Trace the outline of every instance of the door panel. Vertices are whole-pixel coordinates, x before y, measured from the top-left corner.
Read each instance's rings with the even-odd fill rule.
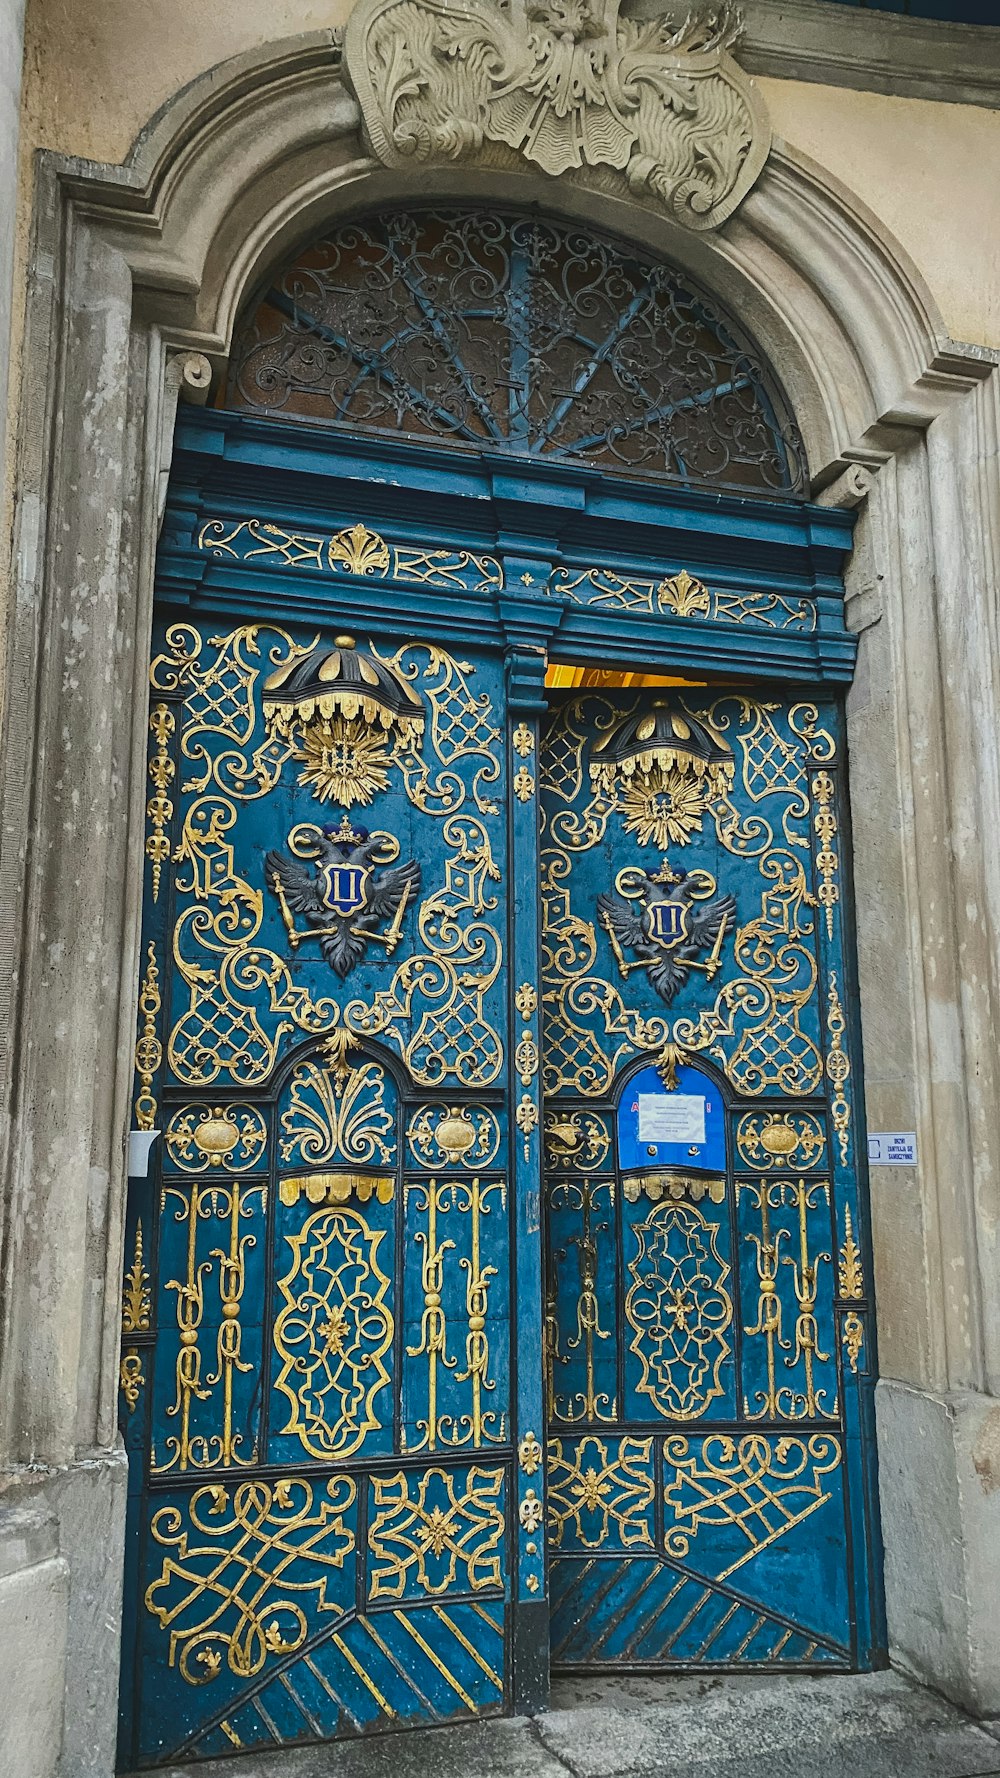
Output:
[[[716,690],[585,693],[555,706],[542,741],[543,1043],[549,1516],[553,1663],[558,1667],[864,1666],[873,1646],[867,1560],[872,1541],[859,1451],[870,1436],[871,1339],[857,1174],[860,1133],[854,1100],[839,826],[840,715],[833,703],[777,702]]]
[[[507,1091],[506,725],[501,661],[472,649],[461,664],[439,648],[260,626],[232,630],[186,622],[160,625],[154,643],[145,915],[135,1123],[153,1136],[147,1176],[131,1181],[123,1349],[123,1422],[130,1460],[123,1764],[149,1764],[497,1712],[511,1707],[511,1513],[517,1530],[516,1413],[511,1391],[512,1254]]]

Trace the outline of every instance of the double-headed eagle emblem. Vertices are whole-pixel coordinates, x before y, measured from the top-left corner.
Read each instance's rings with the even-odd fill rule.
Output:
[[[627,867],[616,878],[617,895],[600,894],[597,902],[600,925],[607,931],[623,980],[636,968],[645,968],[652,988],[669,1005],[694,968],[704,970],[710,980],[720,966],[723,938],[734,920],[736,905],[733,895],[715,896],[716,880],[706,870],[673,870],[665,857],[656,872]],[[700,961],[699,953],[709,950],[708,958]],[[625,958],[627,949],[635,953],[633,960]]]
[[[265,857],[266,881],[278,900],[292,950],[311,936],[318,938],[322,954],[341,980],[362,960],[371,941],[384,945],[389,956],[399,942],[406,906],[418,895],[421,879],[420,864],[411,860],[393,869],[380,869],[398,857],[399,847],[392,835],[354,828],[346,814],[338,827],[300,824],[287,836],[292,857],[272,849]],[[296,926],[296,914],[308,923],[305,931]],[[391,922],[386,933],[376,930],[386,920]]]

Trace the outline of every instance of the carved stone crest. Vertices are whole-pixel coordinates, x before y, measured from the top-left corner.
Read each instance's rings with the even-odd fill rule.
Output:
[[[728,52],[743,26],[731,4],[693,4],[676,19],[668,5],[654,18],[620,18],[621,0],[359,0],[346,28],[345,60],[374,152],[387,165],[472,158],[481,164],[510,165],[512,150],[554,177],[588,166],[613,168],[633,192],[657,200],[683,225],[700,231],[720,225],[752,187],[770,150],[770,127],[762,98]]]

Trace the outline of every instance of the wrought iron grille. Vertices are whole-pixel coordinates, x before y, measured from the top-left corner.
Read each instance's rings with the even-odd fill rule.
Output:
[[[772,494],[802,494],[805,483],[802,443],[780,394],[737,329],[670,269],[574,226],[485,212],[389,213],[346,226],[301,254],[269,287],[235,344],[227,400],[233,406],[474,449],[517,453],[533,460],[592,464],[609,471]]]

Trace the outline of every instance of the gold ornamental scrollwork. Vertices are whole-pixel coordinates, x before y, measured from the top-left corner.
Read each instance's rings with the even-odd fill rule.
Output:
[[[624,1304],[625,1319],[633,1335],[630,1346],[643,1371],[636,1389],[649,1397],[657,1412],[671,1419],[688,1420],[700,1417],[724,1391],[721,1371],[732,1350],[727,1335],[733,1319],[733,1302],[726,1285],[731,1268],[718,1250],[719,1229],[691,1204],[668,1201],[655,1205],[644,1222],[633,1226],[638,1251],[628,1264],[631,1283]]]
[[[614,1182],[585,1179],[560,1179],[549,1188],[549,1211],[579,1215],[578,1232],[570,1234],[556,1256],[562,1259],[572,1247],[576,1252],[577,1283],[575,1305],[569,1312],[575,1315],[575,1329],[566,1339],[565,1352],[560,1352],[557,1310],[560,1293],[556,1280],[552,1278],[552,1322],[547,1355],[551,1379],[549,1402],[550,1418],[571,1424],[581,1421],[614,1420],[618,1402],[596,1386],[596,1342],[611,1339],[611,1326],[601,1325],[602,1308],[598,1293],[599,1237],[611,1230],[610,1212],[614,1202]],[[569,1365],[571,1352],[582,1355],[584,1370],[584,1388],[569,1394],[555,1391],[555,1364]],[[602,1193],[606,1193],[609,1216],[601,1220],[602,1205],[598,1202]],[[564,1298],[568,1308],[572,1299],[567,1279]]]
[[[406,796],[421,812],[439,818],[454,815],[462,808],[469,790],[479,815],[498,815],[501,807],[491,792],[501,776],[503,739],[489,691],[475,692],[471,683],[476,670],[470,662],[457,660],[435,644],[405,644],[385,663],[415,688],[418,684],[421,696],[431,708],[430,737],[432,751],[440,769],[434,772],[423,752],[401,738],[394,749],[393,760],[400,770]],[[458,763],[480,761],[473,773],[470,786],[455,768]],[[373,649],[376,660],[383,658]],[[427,657],[422,669],[420,658]]]
[[[846,1166],[849,1149],[851,1109],[844,1089],[851,1073],[850,1063],[843,1040],[846,1029],[846,1020],[841,1006],[836,971],[829,974],[827,1030],[830,1039],[826,1062],[826,1074],[832,1085],[831,1113],[838,1146],[841,1164]]]
[[[515,1051],[514,1062],[516,1071],[522,1085],[528,1087],[538,1071],[539,1059],[538,1047],[530,1031],[526,1028],[522,1033]]]
[[[154,747],[148,764],[148,773],[153,785],[153,792],[147,802],[146,812],[150,827],[145,846],[146,855],[151,864],[151,887],[154,904],[158,899],[163,865],[168,862],[170,855],[169,825],[173,815],[173,803],[168,793],[177,770],[170,752],[170,743],[176,727],[176,718],[169,706],[157,701],[150,712],[149,728],[154,738]]]
[[[202,525],[197,538],[198,548],[216,557],[242,562],[261,562],[283,568],[304,569],[323,574],[337,572],[394,581],[405,581],[438,589],[480,592],[503,589],[503,566],[495,557],[463,550],[425,549],[393,544],[360,522],[334,533],[313,533],[255,519],[232,521],[212,518]]]
[[[132,1262],[125,1275],[122,1306],[122,1329],[124,1333],[149,1330],[151,1310],[150,1276],[145,1265],[143,1246],[143,1231],[141,1218],[136,1220]]]
[[[304,1450],[323,1460],[344,1459],[360,1449],[368,1433],[380,1427],[379,1396],[392,1382],[384,1361],[393,1343],[394,1321],[390,1306],[391,1281],[379,1264],[379,1249],[387,1237],[384,1229],[373,1229],[361,1212],[344,1204],[313,1211],[300,1231],[284,1236],[293,1256],[288,1271],[277,1282],[283,1305],[274,1324],[273,1343],[282,1364],[274,1385],[288,1400],[288,1416],[280,1434],[297,1436]]]
[[[561,1437],[550,1439],[547,1469],[547,1495],[549,1531],[552,1549],[595,1550],[604,1547],[628,1549],[654,1547],[654,1505],[655,1485],[651,1438],[624,1437],[619,1439],[589,1434],[576,1441]]]
[[[546,1166],[556,1171],[568,1167],[575,1171],[596,1171],[605,1165],[610,1148],[611,1132],[605,1117],[586,1111],[559,1107],[545,1112],[544,1133]]]
[[[822,1166],[826,1148],[826,1138],[821,1118],[813,1113],[768,1111],[745,1114],[739,1120],[736,1130],[736,1144],[740,1163],[757,1171],[776,1171],[799,1167]]]
[[[165,1551],[160,1573],[145,1590],[145,1608],[169,1634],[169,1662],[189,1685],[203,1685],[219,1677],[225,1667],[239,1680],[251,1678],[273,1657],[291,1654],[307,1639],[313,1612],[338,1612],[336,1580],[355,1548],[355,1535],[347,1516],[356,1499],[356,1483],[340,1474],[322,1483],[287,1475],[275,1481],[243,1480],[233,1488],[214,1483],[197,1489],[182,1505],[167,1504],[154,1512],[151,1523],[152,1545]]]
[[[150,941],[147,948],[147,965],[139,995],[139,1010],[141,1025],[135,1052],[135,1067],[140,1083],[140,1091],[135,1100],[134,1111],[136,1127],[141,1131],[152,1131],[155,1126],[157,1102],[151,1090],[153,1082],[162,1060],[162,1046],[157,1031],[157,1021],[161,1006],[159,975],[154,941]]]
[[[525,1163],[530,1160],[530,1137],[538,1126],[539,1120],[538,1108],[532,1099],[523,1093],[515,1113],[515,1121],[523,1137],[523,1151]]]
[[[321,1167],[338,1158],[355,1165],[393,1166],[396,1157],[395,1114],[385,1103],[385,1073],[376,1062],[361,1063],[339,1076],[337,1068],[308,1060],[295,1066],[289,1088],[289,1103],[280,1115],[279,1153],[283,1165]]]
[[[543,1454],[541,1445],[533,1430],[528,1430],[520,1442],[518,1448],[518,1459],[520,1466],[524,1473],[530,1476],[535,1474],[541,1465]]]
[[[754,1248],[759,1290],[756,1320],[743,1328],[747,1339],[764,1339],[766,1359],[767,1389],[755,1391],[756,1412],[745,1397],[744,1412],[748,1418],[801,1420],[834,1417],[838,1409],[835,1389],[831,1400],[816,1371],[830,1361],[830,1354],[821,1348],[817,1307],[821,1267],[833,1265],[831,1251],[812,1248],[810,1215],[820,1206],[829,1209],[829,1182],[800,1180],[763,1180],[741,1183],[738,1196],[760,1211],[761,1233],[748,1233],[746,1239]],[[785,1335],[780,1280],[786,1266],[793,1287],[797,1312],[792,1329]],[[775,1213],[789,1207],[793,1213],[792,1225],[775,1221]],[[783,1371],[794,1373],[787,1382],[779,1381]]]
[[[441,1103],[423,1106],[412,1114],[407,1129],[407,1145],[412,1164],[428,1169],[466,1164],[479,1168],[490,1166],[499,1151],[501,1136],[499,1120],[492,1109],[482,1106],[457,1106]]]
[[[855,1239],[851,1212],[849,1206],[845,1208],[845,1225],[844,1240],[840,1250],[838,1269],[838,1284],[840,1297],[850,1300],[862,1299],[864,1295],[864,1283],[860,1249]]]
[[[372,1478],[372,1510],[369,1529],[369,1598],[401,1599],[412,1591],[423,1597],[437,1597],[452,1589],[475,1592],[502,1587],[502,1552],[506,1527],[503,1503],[504,1470],[473,1467],[466,1472],[437,1468]]]
[[[413,1079],[420,1085],[435,1087],[451,1075],[461,1086],[480,1087],[493,1083],[503,1067],[504,1051],[500,1035],[486,1017],[485,1000],[501,973],[504,946],[495,925],[482,917],[496,909],[499,898],[487,886],[501,880],[485,825],[476,817],[466,814],[446,818],[442,835],[452,850],[445,862],[445,884],[422,900],[416,924],[422,950],[404,960],[396,969],[390,988],[377,991],[370,1006],[352,1001],[344,1012],[349,1028],[364,1035],[388,1037],[395,1042]],[[420,1015],[415,1031],[408,1035],[415,1013]]]
[[[522,1020],[526,1021],[532,1018],[538,1007],[538,997],[535,989],[530,983],[526,982],[521,984],[515,995],[515,1006]]]
[[[793,854],[777,848],[762,859],[760,869],[765,881],[759,917],[738,928],[734,943],[734,960],[741,976],[722,985],[713,1007],[695,1018],[676,1021],[672,1038],[688,1051],[707,1050],[721,1062],[733,1086],[740,1092],[754,1096],[770,1089],[793,1097],[818,1091],[823,1064],[817,1045],[802,1027],[802,1014],[814,994],[818,972],[813,946],[814,922],[804,911],[815,905],[806,884],[803,866]],[[736,1038],[731,1049],[725,1040]]]
[[[267,1141],[267,1127],[261,1111],[250,1105],[187,1105],[172,1114],[164,1132],[164,1140],[170,1163],[181,1171],[200,1173],[217,1169],[227,1172],[246,1172],[263,1162]]]
[[[817,615],[815,603],[811,599],[767,592],[742,592],[725,589],[712,589],[685,569],[664,578],[653,575],[623,575],[604,568],[581,570],[558,569],[553,572],[548,591],[596,609],[619,610],[654,616],[663,616],[810,634],[815,632]]]
[[[816,866],[820,879],[818,899],[825,912],[827,935],[831,941],[834,933],[834,909],[839,900],[839,888],[836,880],[839,861],[833,844],[838,832],[837,818],[834,805],[835,793],[834,780],[828,772],[820,771],[813,778],[813,795],[816,807],[813,826],[820,845],[816,857]]]
[[[120,1363],[119,1378],[119,1385],[130,1416],[134,1413],[138,1403],[140,1392],[146,1381],[142,1365],[142,1360],[137,1348],[133,1347],[123,1353]]]
[[[256,1246],[256,1235],[242,1226],[266,1212],[267,1184],[193,1180],[164,1185],[161,1192],[161,1216],[172,1210],[175,1222],[186,1228],[186,1266],[183,1278],[166,1280],[164,1290],[176,1292],[177,1348],[174,1402],[166,1408],[166,1416],[177,1423],[178,1430],[165,1439],[166,1461],[158,1460],[154,1449],[151,1468],[158,1474],[214,1467],[244,1467],[257,1461],[257,1445],[244,1454],[245,1436],[234,1424],[234,1392],[236,1373],[250,1373],[254,1366],[242,1357],[241,1303],[246,1283],[246,1254]],[[206,1370],[200,1337],[206,1308],[206,1281],[215,1271],[220,1315],[215,1336],[215,1370]],[[214,1223],[221,1223],[226,1244],[205,1250],[199,1239],[203,1225],[211,1235]],[[201,1431],[194,1418],[198,1402],[213,1402],[205,1417],[212,1430]]]
[[[418,1342],[405,1348],[409,1357],[427,1359],[427,1414],[416,1421],[418,1441],[405,1441],[409,1452],[501,1442],[506,1436],[506,1416],[484,1409],[484,1395],[494,1394],[497,1384],[489,1374],[490,1360],[488,1323],[490,1283],[499,1275],[496,1267],[482,1262],[482,1222],[491,1212],[494,1197],[502,1211],[506,1206],[506,1189],[504,1181],[483,1182],[477,1177],[469,1181],[426,1180],[407,1183],[405,1201],[426,1217],[426,1226],[417,1229],[413,1239],[422,1252],[421,1279],[424,1301]],[[465,1368],[459,1369],[458,1354],[449,1356],[449,1326],[444,1304],[446,1268],[455,1264],[456,1242],[450,1235],[441,1235],[439,1223],[453,1228],[452,1217],[469,1218],[469,1253],[457,1259],[457,1266],[466,1276]],[[469,1384],[469,1411],[460,1414],[439,1412],[440,1367],[452,1372],[455,1384]]]
[[[855,1311],[851,1311],[844,1318],[842,1330],[842,1339],[852,1373],[857,1374],[864,1340],[864,1324],[862,1319]]]
[[[668,1479],[664,1491],[666,1514],[665,1547],[673,1558],[684,1560],[703,1527],[716,1527],[736,1533],[742,1546],[736,1559],[714,1578],[721,1582],[800,1525],[833,1498],[826,1479],[841,1466],[841,1448],[835,1438],[822,1432],[806,1437],[754,1433],[735,1438],[725,1434],[696,1439],[680,1435],[669,1436],[664,1443],[664,1465]]]

